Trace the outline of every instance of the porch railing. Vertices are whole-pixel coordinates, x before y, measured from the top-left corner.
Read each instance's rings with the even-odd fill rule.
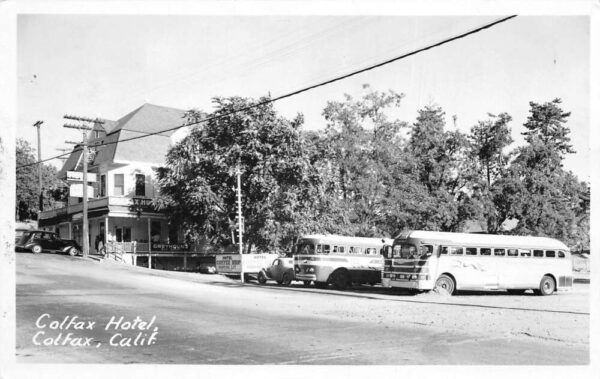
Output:
[[[106,249],[107,253],[132,253],[149,252],[149,243],[139,242],[135,241],[131,242],[121,242],[109,241],[106,245]]]

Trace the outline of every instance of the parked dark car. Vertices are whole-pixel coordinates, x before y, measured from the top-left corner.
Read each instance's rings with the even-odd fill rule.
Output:
[[[15,249],[18,251],[30,251],[35,254],[45,251],[64,253],[72,256],[79,255],[82,250],[77,241],[62,239],[56,233],[40,230],[26,230],[21,233],[20,239],[15,242]]]

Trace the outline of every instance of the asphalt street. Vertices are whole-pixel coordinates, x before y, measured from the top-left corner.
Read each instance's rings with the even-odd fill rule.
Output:
[[[17,253],[16,313],[17,317],[16,350],[18,363],[129,363],[226,364],[411,365],[434,364],[559,365],[589,363],[589,316],[587,287],[578,287],[575,293],[540,298],[531,296],[460,296],[452,299],[412,296],[368,289],[343,292],[305,289],[298,285],[293,288],[244,284],[216,275],[156,271],[109,262],[98,262],[77,257],[42,254]],[[525,327],[502,326],[505,319],[523,320]]]

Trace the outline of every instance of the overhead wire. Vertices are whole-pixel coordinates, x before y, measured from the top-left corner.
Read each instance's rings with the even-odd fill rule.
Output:
[[[429,45],[395,57],[339,76],[274,97],[262,101],[218,115],[205,118],[201,120],[186,123],[169,128],[143,134],[119,140],[101,143],[94,145],[94,147],[107,146],[113,144],[126,142],[156,135],[207,122],[259,107],[315,89],[381,67],[417,54],[446,44],[466,37],[507,21],[518,16],[516,15],[511,15],[492,22],[468,31]],[[75,148],[73,151],[53,157],[16,167],[17,170],[66,156],[83,150],[83,148]]]

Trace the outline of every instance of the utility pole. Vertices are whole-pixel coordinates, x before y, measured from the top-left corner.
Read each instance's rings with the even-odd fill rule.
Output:
[[[38,120],[32,125],[37,128],[38,162],[38,171],[39,193],[39,208],[40,212],[43,211],[43,196],[42,179],[42,175],[41,152],[41,147],[40,128],[44,121]]]
[[[82,143],[83,147],[83,157],[82,155],[83,165],[82,169],[83,171],[83,208],[82,212],[83,214],[82,227],[83,239],[82,243],[83,251],[83,257],[87,258],[89,251],[88,208],[88,195],[87,191],[88,187],[87,182],[88,155],[87,132],[93,129],[92,127],[85,125],[64,124],[64,127],[80,130],[82,131],[83,139]],[[65,115],[64,118],[79,121],[96,123],[103,123],[103,121],[88,118]]]
[[[237,182],[237,192],[238,214],[238,232],[239,246],[240,260],[241,278],[241,282],[244,283],[243,255],[242,234],[243,234],[242,227],[241,194],[241,171],[239,165],[236,170]]]

